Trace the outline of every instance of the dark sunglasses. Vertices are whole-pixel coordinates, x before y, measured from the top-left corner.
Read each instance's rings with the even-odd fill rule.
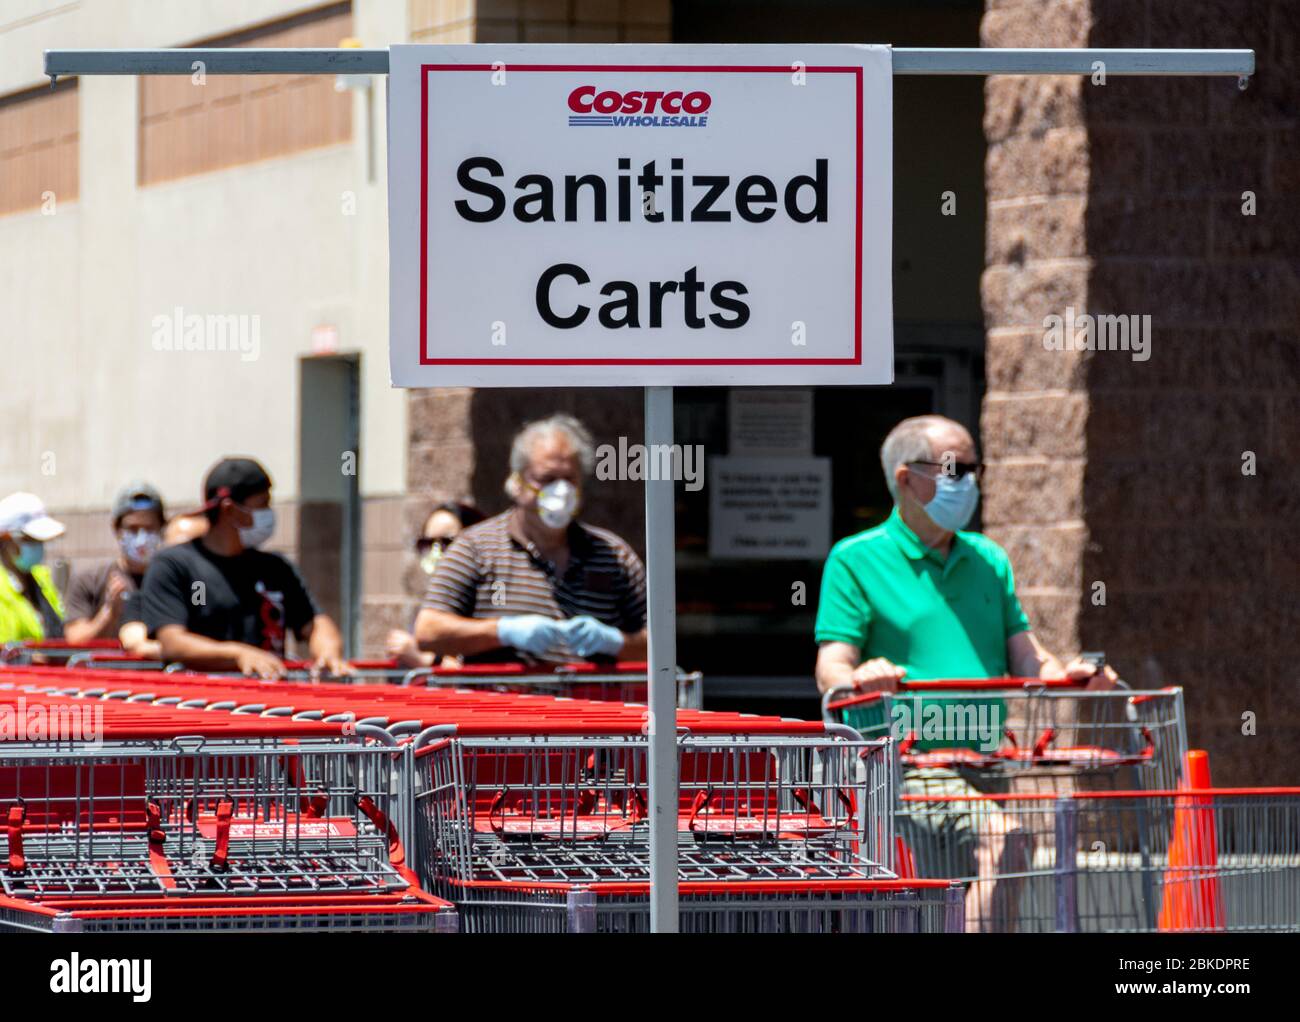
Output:
[[[420,537],[415,542],[415,548],[420,557],[427,553],[436,545],[440,551],[445,551],[452,541],[451,538],[442,537],[434,538]]]
[[[981,481],[986,467],[982,462],[974,463],[956,462],[947,464],[933,461],[920,460],[908,463],[910,464],[930,466],[940,468],[944,474],[960,479],[973,472],[977,481]]]

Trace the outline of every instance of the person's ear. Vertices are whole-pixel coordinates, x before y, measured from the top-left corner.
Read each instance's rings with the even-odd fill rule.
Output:
[[[899,464],[894,468],[894,477],[897,491],[900,495],[905,492],[911,492],[907,484],[910,477],[910,471],[905,465]]]

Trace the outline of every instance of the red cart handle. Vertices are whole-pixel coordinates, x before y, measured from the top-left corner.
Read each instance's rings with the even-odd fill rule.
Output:
[[[11,807],[8,812],[7,823],[7,833],[9,854],[8,861],[8,869],[12,872],[22,872],[26,867],[22,833],[25,817],[25,807],[20,804]]]
[[[1088,685],[1088,679],[1044,679],[1033,677],[996,677],[990,678],[900,680],[897,693],[887,693],[882,691],[858,692],[847,686],[836,688],[827,693],[825,705],[826,709],[838,709],[872,702],[882,698],[887,694],[903,694],[911,692],[944,691],[1008,691],[1040,688],[1049,689],[1083,689]]]
[[[401,877],[414,887],[418,888],[419,880],[415,873],[406,865],[404,847],[397,828],[376,804],[370,796],[363,796],[357,799],[357,806],[367,817],[380,833],[385,834],[388,841],[390,863],[394,866]]]
[[[228,868],[229,845],[231,821],[233,813],[233,803],[227,799],[218,803],[216,810],[216,842],[210,865],[213,870],[222,871]]]
[[[168,890],[175,889],[175,880],[164,848],[166,833],[162,826],[162,815],[160,807],[156,802],[149,801],[146,805],[146,828],[148,840],[148,855],[151,867],[163,888]]]

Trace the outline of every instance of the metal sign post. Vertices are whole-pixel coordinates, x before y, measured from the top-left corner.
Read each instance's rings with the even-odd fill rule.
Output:
[[[674,480],[646,478],[645,489],[648,656],[649,751],[651,882],[651,932],[677,932],[678,926],[677,850],[678,830],[678,766],[676,748],[676,636]],[[673,388],[664,386],[645,387],[644,414],[645,443],[648,453],[673,443]]]
[[[650,737],[651,927],[655,932],[675,932],[678,920],[677,879],[677,812],[674,492],[672,479],[646,480],[645,500],[649,638],[649,713],[647,728]],[[895,48],[892,53],[894,75],[1105,74],[1109,76],[1230,76],[1243,87],[1255,70],[1254,50],[1132,49],[955,49]],[[380,75],[390,71],[387,49],[191,49],[151,50],[50,50],[45,52],[45,73],[52,78],[82,75],[190,75],[201,69],[206,74],[325,74]],[[649,449],[674,443],[672,387],[656,386],[645,388],[645,442]]]

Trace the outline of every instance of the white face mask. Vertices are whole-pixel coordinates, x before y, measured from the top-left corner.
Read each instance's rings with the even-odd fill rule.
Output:
[[[537,490],[536,510],[545,525],[553,529],[562,529],[567,527],[575,516],[578,507],[579,495],[578,489],[571,483],[566,480],[555,480]]]
[[[237,529],[242,546],[246,549],[254,549],[269,540],[274,531],[275,525],[275,511],[271,508],[252,509],[240,508],[252,516],[253,521],[251,526]]]
[[[119,536],[119,547],[128,561],[137,564],[146,565],[161,543],[161,534],[156,530],[142,529],[123,529]]]

